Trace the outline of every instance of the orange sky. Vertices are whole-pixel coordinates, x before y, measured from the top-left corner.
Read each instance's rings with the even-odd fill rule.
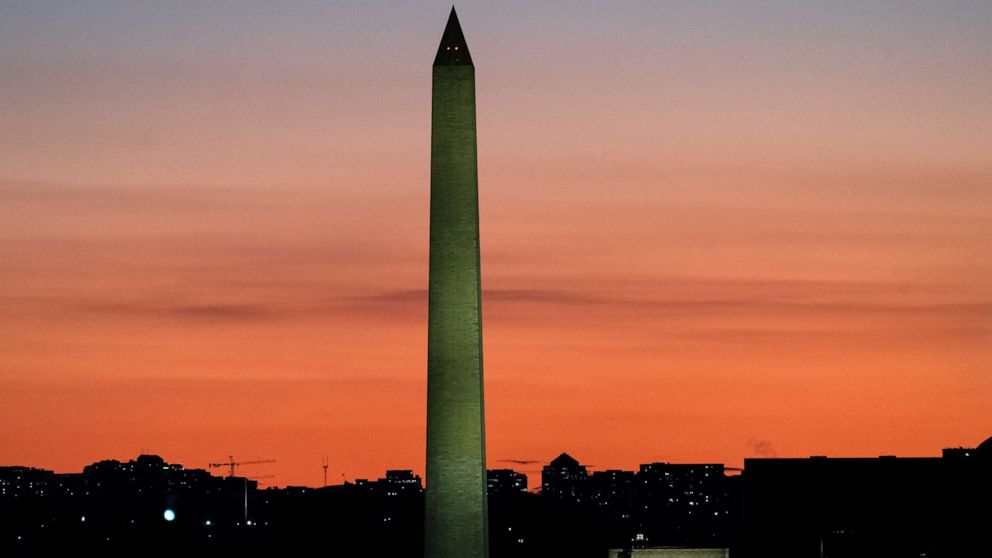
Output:
[[[606,14],[590,3],[572,12],[524,6],[530,25],[469,2],[459,13],[477,66],[487,430],[489,465],[536,472],[541,465],[513,465],[503,460],[548,461],[563,450],[598,468],[631,468],[648,461],[723,462],[734,467],[753,455],[936,455],[942,447],[977,444],[992,432],[992,158],[992,90],[989,10],[967,5],[917,10],[895,21],[864,7],[786,9],[767,22],[752,11],[719,16],[676,2],[668,35],[650,33],[661,8],[631,4]],[[243,473],[275,476],[274,484],[319,484],[326,454],[332,479],[378,476],[387,468],[424,469],[430,64],[447,10],[303,7],[271,21],[263,3],[228,14],[180,13],[152,4],[110,15],[0,7],[0,188],[0,465],[23,464],[71,472],[102,458],[130,459],[143,450],[195,468],[227,457],[277,459]]]

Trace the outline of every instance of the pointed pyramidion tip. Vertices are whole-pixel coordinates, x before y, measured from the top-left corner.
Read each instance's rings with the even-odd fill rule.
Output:
[[[447,24],[443,33],[436,57],[434,62],[434,66],[445,65],[464,65],[471,66],[473,65],[469,51],[454,8],[452,7]]]

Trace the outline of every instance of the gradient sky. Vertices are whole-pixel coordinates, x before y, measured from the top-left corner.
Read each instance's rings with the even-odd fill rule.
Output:
[[[990,2],[513,2],[457,4],[477,74],[488,458],[491,466],[534,472],[563,449],[596,468],[629,468],[652,461],[741,463],[746,456],[937,455],[942,447],[974,446],[992,433],[992,8]],[[273,484],[319,484],[326,454],[332,481],[379,475],[388,467],[423,470],[426,404],[426,311],[431,63],[451,4],[440,2],[1,2],[0,7],[0,465],[22,464],[75,472],[92,461],[154,453],[194,468],[227,457],[277,459],[241,472],[275,476]]]

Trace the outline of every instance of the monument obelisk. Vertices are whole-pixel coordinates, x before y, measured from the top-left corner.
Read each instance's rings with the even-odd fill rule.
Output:
[[[452,8],[433,66],[431,153],[427,422],[426,492],[425,499],[425,558],[488,558],[488,531],[482,355],[479,228],[474,68],[454,7]]]

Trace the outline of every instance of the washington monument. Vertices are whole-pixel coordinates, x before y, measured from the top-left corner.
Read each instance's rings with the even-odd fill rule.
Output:
[[[452,8],[433,66],[431,152],[427,425],[426,493],[425,498],[425,558],[488,558],[488,534],[481,317],[480,261],[474,67],[456,13]]]

